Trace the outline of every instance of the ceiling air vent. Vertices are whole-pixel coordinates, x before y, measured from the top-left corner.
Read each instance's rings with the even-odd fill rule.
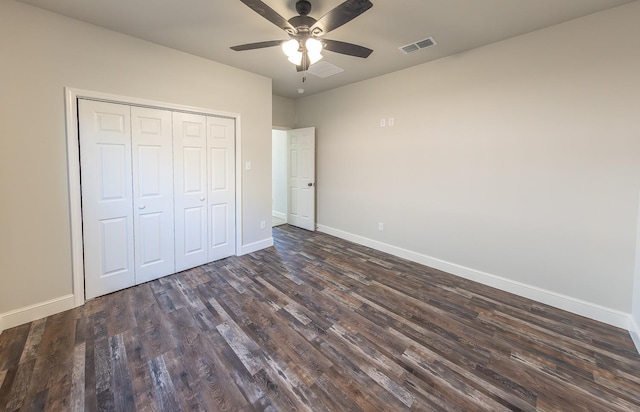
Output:
[[[308,72],[318,77],[323,78],[329,77],[344,71],[343,69],[326,61],[322,61],[317,63],[310,66]]]
[[[403,53],[407,54],[423,49],[433,46],[437,44],[433,37],[430,37],[404,46],[402,46],[399,48]]]

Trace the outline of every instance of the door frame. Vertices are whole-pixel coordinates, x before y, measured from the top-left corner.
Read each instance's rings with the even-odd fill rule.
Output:
[[[81,98],[119,104],[193,113],[234,119],[236,124],[235,149],[235,163],[236,177],[235,182],[236,212],[235,221],[236,238],[235,251],[236,256],[242,249],[242,192],[241,143],[241,117],[239,113],[235,113],[138,98],[73,88],[65,87],[65,106],[68,180],[69,192],[71,240],[73,292],[75,308],[85,303],[84,275],[84,251],[82,225],[81,190],[80,179],[80,146],[78,126],[78,110],[77,99]]]

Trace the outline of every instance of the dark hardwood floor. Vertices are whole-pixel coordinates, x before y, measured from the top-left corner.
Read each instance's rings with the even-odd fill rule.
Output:
[[[475,410],[640,411],[640,359],[627,332],[326,235],[283,226],[274,229],[276,246],[250,255],[229,258],[87,302],[85,306],[4,331],[0,336],[0,410],[234,411],[361,411],[471,411]]]

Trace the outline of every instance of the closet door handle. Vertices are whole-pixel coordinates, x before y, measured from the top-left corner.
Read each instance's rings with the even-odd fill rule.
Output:
[[[205,197],[201,197],[200,200],[201,201],[205,201]]]
[[[146,208],[146,206],[145,205],[141,205],[137,208],[141,210]]]

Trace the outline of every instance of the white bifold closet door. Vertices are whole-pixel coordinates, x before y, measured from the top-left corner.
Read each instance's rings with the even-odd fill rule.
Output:
[[[161,277],[175,272],[174,251],[173,176],[171,112],[96,101],[78,100],[81,153],[81,168],[85,277],[85,292],[88,299]]]
[[[79,99],[78,104],[80,139],[85,278],[86,299],[95,297],[233,255],[235,251],[235,120],[231,119]]]
[[[175,244],[176,272],[207,263],[208,258],[207,235],[207,155],[206,116],[185,113],[173,112],[173,147],[175,166],[174,170],[175,194],[174,200],[175,206]]]
[[[131,107],[133,196],[135,252],[135,283],[139,284],[175,273],[174,244],[174,217],[172,123],[171,111],[136,107]]]
[[[79,119],[84,251],[86,297],[91,298],[135,285],[133,195],[132,182],[130,106],[79,100]]]
[[[235,119],[212,117],[207,117],[208,181],[209,240],[208,261],[215,261],[235,254],[235,146]]]
[[[234,166],[235,148],[235,123],[233,119],[213,117],[186,113],[173,112],[173,131],[175,199],[175,244],[176,270],[179,271],[230,256],[235,253],[235,170]]]

